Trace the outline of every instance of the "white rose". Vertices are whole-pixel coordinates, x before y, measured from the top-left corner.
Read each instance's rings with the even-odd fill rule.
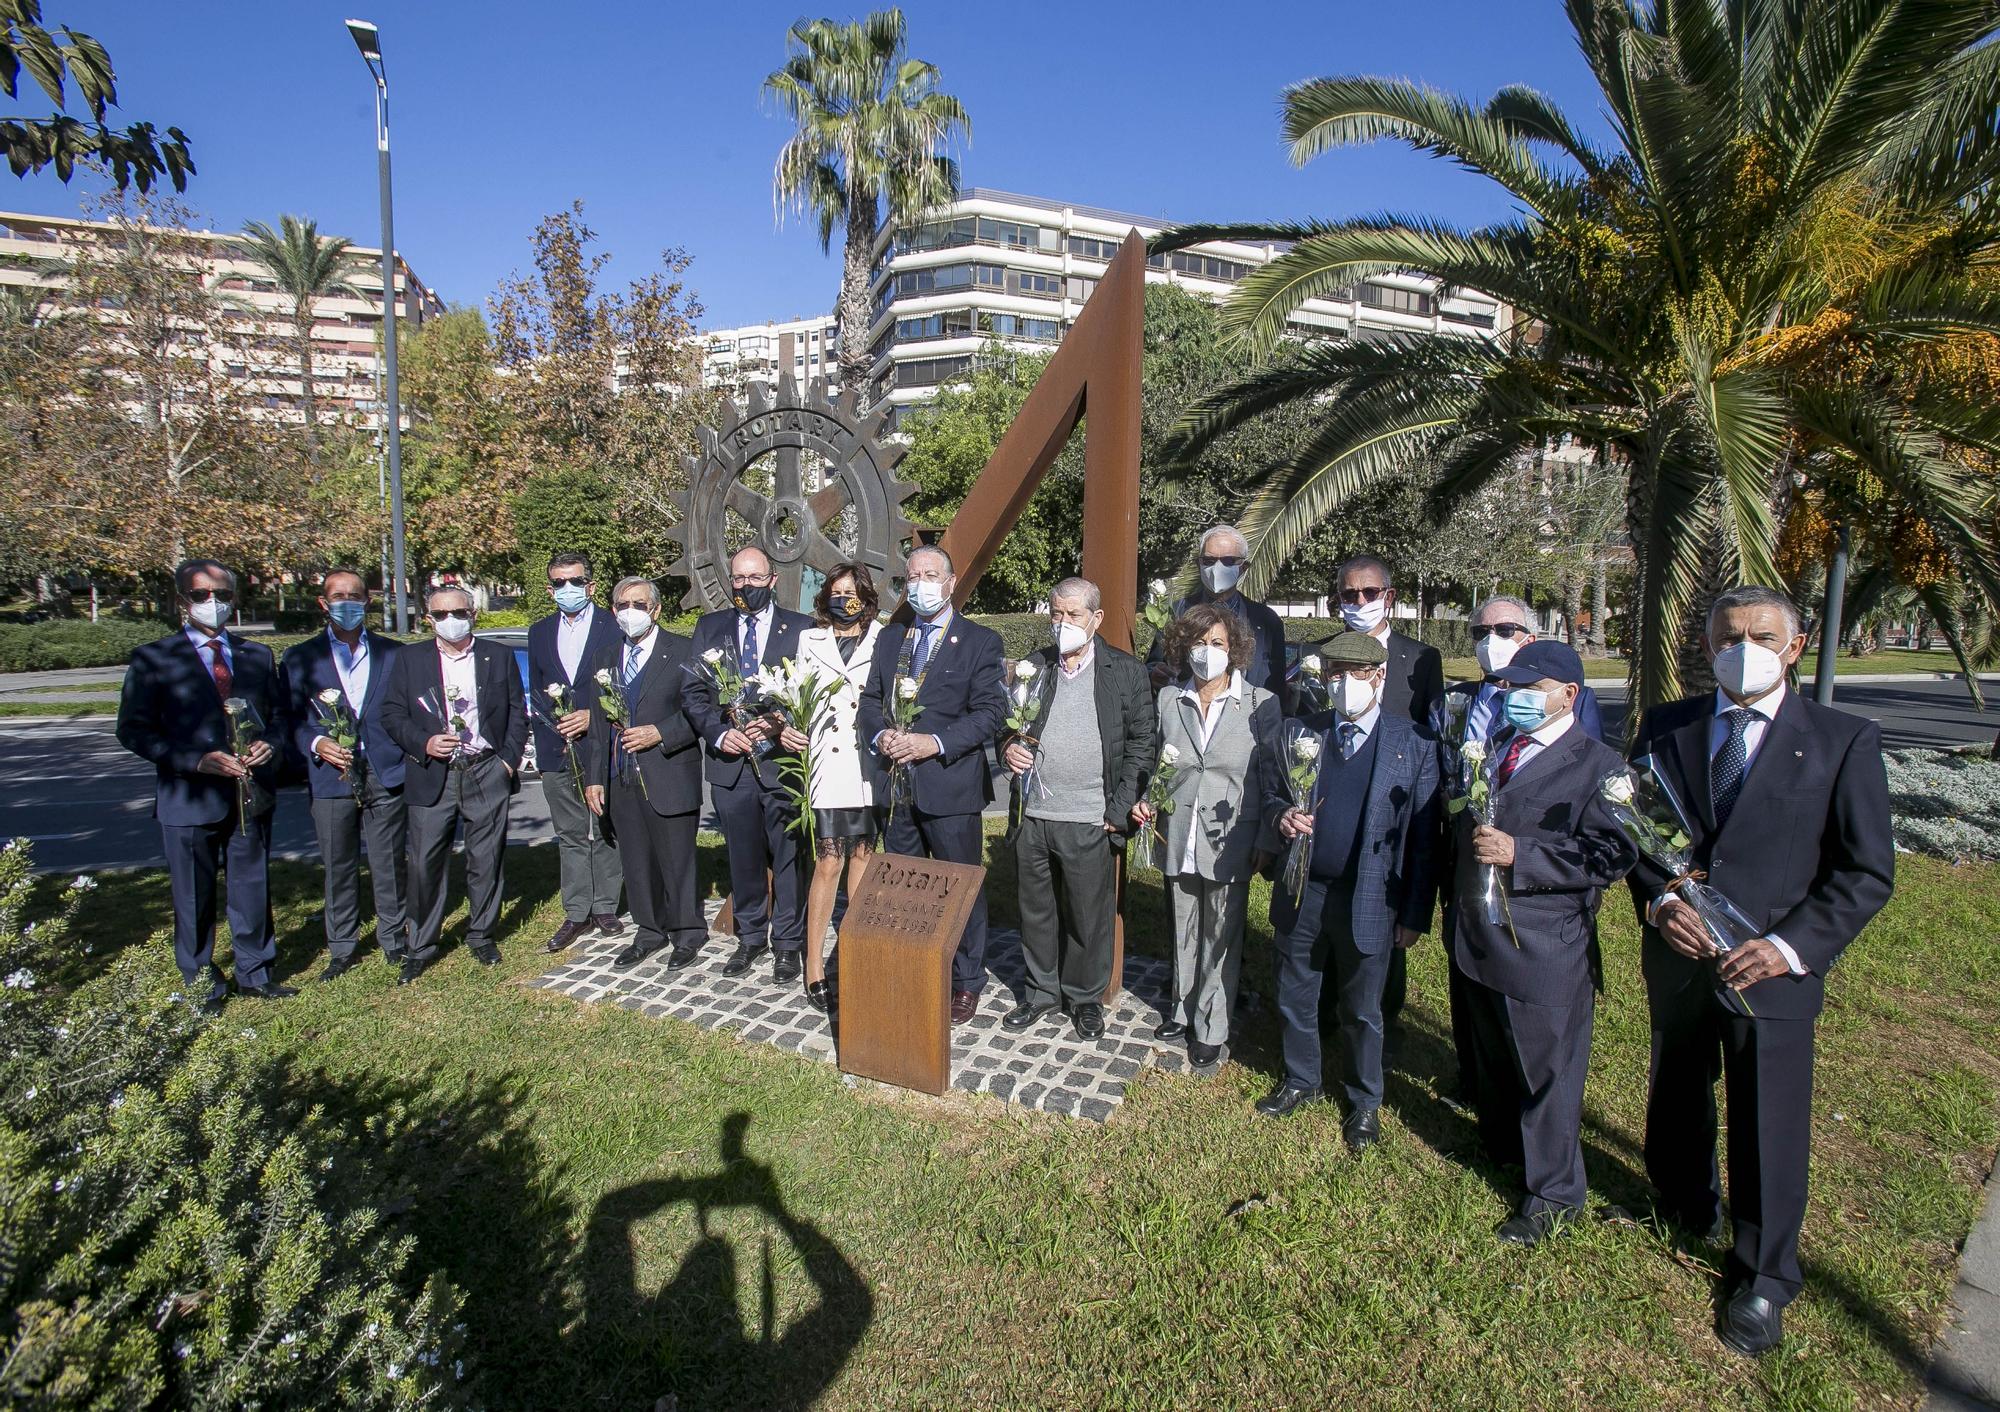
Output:
[[[1167,583],[1161,579],[1155,579],[1149,584],[1148,591],[1151,596],[1157,598],[1166,596],[1168,589]]]
[[[1019,681],[1025,682],[1032,681],[1038,674],[1038,668],[1031,660],[1023,659],[1016,663],[1014,671],[1015,678]]]
[[[545,689],[546,695],[552,700],[560,700],[564,690],[563,686],[559,683],[549,683]]]
[[[1315,735],[1301,735],[1294,740],[1292,749],[1294,757],[1301,762],[1310,762],[1316,760],[1320,754],[1321,742]]]
[[[342,698],[341,692],[334,688],[329,688],[318,693],[318,701],[330,706],[338,704]]]
[[[899,680],[897,689],[898,695],[901,699],[906,700],[914,699],[918,691],[918,683],[914,678],[904,677]]]
[[[1616,804],[1630,804],[1634,797],[1634,785],[1630,775],[1622,772],[1606,776],[1601,785],[1601,792],[1604,798]]]
[[[1299,666],[1301,672],[1316,675],[1322,671],[1323,667],[1322,659],[1318,655],[1308,654],[1301,659]]]
[[[1177,746],[1168,743],[1161,749],[1160,762],[1162,766],[1171,766],[1176,764],[1180,756],[1180,752]]]
[[[234,717],[246,713],[249,704],[242,698],[232,697],[224,700],[223,707],[227,715]]]
[[[721,648],[711,648],[702,654],[704,660],[712,665],[720,663],[723,659],[724,654]]]
[[[595,680],[599,686],[608,687],[613,686],[613,677],[609,668],[600,668],[595,675]]]
[[[1486,758],[1487,753],[1485,745],[1481,742],[1476,740],[1468,740],[1462,746],[1460,752],[1462,760],[1474,764],[1481,762]]]

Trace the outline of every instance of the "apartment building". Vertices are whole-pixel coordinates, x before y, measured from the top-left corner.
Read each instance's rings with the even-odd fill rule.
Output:
[[[831,390],[839,389],[838,326],[832,314],[811,318],[801,318],[704,332],[700,336],[703,342],[703,374],[705,386],[725,389],[733,395],[741,392],[746,382],[756,380],[775,382],[784,370],[778,365],[785,338],[790,337],[792,349],[792,373],[797,381],[823,380]]]

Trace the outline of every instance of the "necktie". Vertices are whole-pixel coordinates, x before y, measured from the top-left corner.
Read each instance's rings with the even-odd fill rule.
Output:
[[[1496,774],[1497,786],[1504,787],[1517,769],[1532,737],[1527,732],[1520,732],[1515,735],[1501,761]]]
[[[640,671],[640,644],[628,642],[622,680],[622,685],[629,688]]]
[[[926,668],[931,651],[936,627],[935,623],[924,623],[919,626],[919,638],[912,662],[912,675],[921,678]]]
[[[1351,759],[1356,750],[1360,733],[1360,728],[1357,723],[1350,721],[1341,721],[1337,729],[1340,752],[1343,760]]]
[[[219,638],[210,640],[205,646],[212,655],[210,667],[210,673],[220,697],[226,701],[233,693],[233,674],[223,655],[222,643]]]
[[[1747,708],[1737,707],[1724,713],[1729,727],[1729,735],[1711,762],[1711,793],[1718,830],[1725,824],[1736,803],[1747,768],[1747,731],[1756,713]]]
[[[758,671],[761,665],[760,656],[757,648],[755,618],[746,616],[742,621],[741,641],[738,666],[739,672],[746,677]]]

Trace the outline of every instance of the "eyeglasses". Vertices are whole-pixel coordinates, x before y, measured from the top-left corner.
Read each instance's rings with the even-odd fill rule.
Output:
[[[1531,630],[1524,624],[1507,622],[1489,625],[1478,625],[1471,628],[1471,637],[1476,642],[1496,633],[1502,637],[1510,640],[1519,635],[1531,635]]]
[[[775,575],[732,575],[730,582],[732,586],[738,587],[749,586],[766,586],[775,582]]]
[[[1339,591],[1339,601],[1348,604],[1373,603],[1382,597],[1388,590],[1383,586],[1368,586],[1357,588],[1344,588]]]
[[[1246,561],[1243,555],[1210,555],[1204,554],[1199,556],[1198,561],[1202,567],[1217,566],[1224,566],[1235,567],[1243,565]]]
[[[474,616],[474,611],[470,609],[455,609],[451,610],[433,610],[430,615],[434,620],[452,619],[456,620],[471,621]]]
[[[551,589],[566,587],[586,587],[590,580],[587,576],[575,576],[559,577],[551,576],[548,581]]]
[[[234,590],[222,589],[193,589],[186,592],[186,599],[192,603],[204,603],[212,600],[226,603],[234,601],[235,595]]]
[[[614,611],[634,609],[649,613],[653,604],[648,600],[631,599],[615,601],[613,605]]]

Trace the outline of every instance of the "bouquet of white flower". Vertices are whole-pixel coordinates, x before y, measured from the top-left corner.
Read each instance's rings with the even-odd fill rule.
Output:
[[[1023,805],[1028,798],[1046,798],[1049,792],[1039,772],[1039,738],[1031,732],[1043,709],[1043,699],[1035,684],[1040,671],[1032,660],[1023,659],[1015,663],[1012,675],[1015,683],[1009,690],[1010,711],[1004,724],[1012,743],[1018,743],[1035,755],[1035,760],[1021,778],[1019,798]]]
[[[339,688],[327,688],[318,693],[314,705],[323,734],[343,750],[353,751],[358,741],[358,727],[347,706],[344,694]],[[340,779],[349,784],[353,783],[352,766],[340,770]]]
[[[1499,761],[1481,740],[1462,740],[1457,751],[1457,772],[1463,792],[1447,801],[1447,812],[1454,815],[1469,808],[1476,823],[1492,827],[1495,815],[1496,773]],[[1517,948],[1520,944],[1512,929],[1510,910],[1497,865],[1487,864],[1482,866],[1481,883],[1482,904],[1488,925],[1505,925]]]
[[[807,859],[817,858],[816,825],[811,804],[810,789],[815,757],[814,741],[831,723],[831,707],[847,685],[842,677],[822,678],[817,672],[802,668],[795,659],[786,659],[758,676],[757,685],[763,701],[781,712],[806,739],[805,749],[796,755],[782,755],[777,760],[781,786],[794,804],[795,816],[786,826],[804,837]]]
[[[1155,769],[1148,786],[1146,801],[1154,811],[1152,822],[1133,839],[1135,845],[1142,836],[1146,841],[1145,850],[1150,853],[1157,849],[1159,856],[1159,866],[1164,869],[1166,843],[1162,820],[1176,808],[1172,790],[1178,771],[1179,747],[1166,743],[1161,749]],[[1132,860],[1128,857],[1128,869]]]

